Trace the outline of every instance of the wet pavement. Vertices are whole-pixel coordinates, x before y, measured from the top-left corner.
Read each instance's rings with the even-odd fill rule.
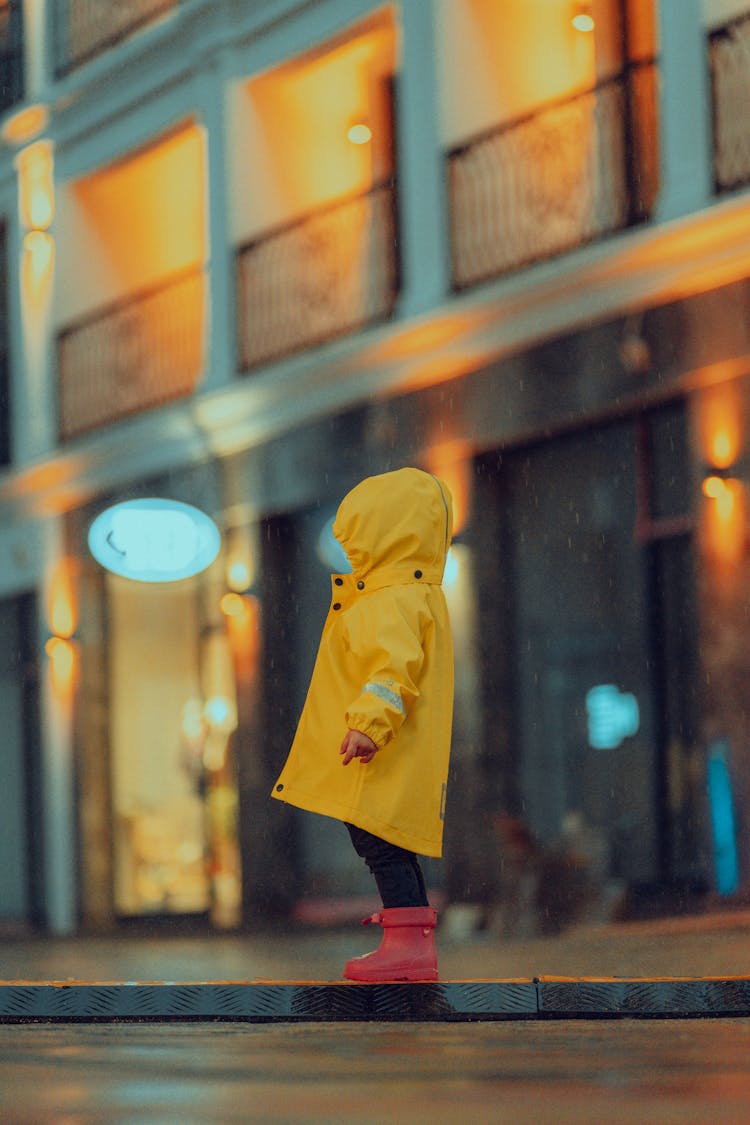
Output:
[[[544,1123],[668,1123],[745,1125],[750,1119],[750,1018],[516,1021],[508,1022],[432,1023],[357,1022],[269,1025],[225,1022],[124,1024],[35,1023],[0,1026],[0,1124],[5,1125],[53,1125],[269,1122],[453,1123],[469,1114],[474,1122]],[[6,980],[337,980],[345,958],[372,948],[372,935],[356,927],[349,933],[308,932],[295,935],[28,940],[2,943],[0,977]],[[750,913],[570,930],[559,937],[506,941],[480,934],[457,940],[445,931],[438,938],[442,979],[520,978],[548,974],[591,976],[750,976]]]
[[[0,1028],[0,1119],[4,1125],[89,1125],[94,1123],[166,1125],[228,1125],[235,1122],[354,1123],[453,1123],[464,1120],[535,1125],[649,1123],[691,1125],[742,1125],[750,1119],[750,1020],[723,1020],[441,1024],[331,1024],[263,1027],[238,1024],[42,1025]]]
[[[5,941],[0,944],[0,980],[233,980],[338,981],[346,959],[370,950],[378,942],[370,927],[353,926],[350,930],[199,937],[150,935]],[[527,978],[546,975],[652,977],[677,976],[750,976],[750,911],[627,924],[577,927],[558,936],[508,940],[479,933],[458,940],[440,926],[437,939],[442,980]]]

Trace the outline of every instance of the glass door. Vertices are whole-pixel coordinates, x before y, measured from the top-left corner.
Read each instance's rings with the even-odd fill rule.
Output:
[[[219,606],[221,591],[210,575],[168,584],[147,585],[109,575],[107,579],[110,635],[110,699],[114,833],[114,888],[116,913],[124,918],[151,915],[205,915],[215,926],[230,927],[239,923],[241,890],[239,850],[237,839],[237,787],[232,735],[237,725],[235,677],[227,628]]]

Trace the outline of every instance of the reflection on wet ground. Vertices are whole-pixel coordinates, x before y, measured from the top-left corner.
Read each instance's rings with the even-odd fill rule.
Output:
[[[272,1122],[453,1123],[469,1116],[473,1122],[509,1122],[520,1125],[652,1122],[701,1125],[745,1122],[750,1115],[750,1020],[707,1019],[670,1021],[566,1021],[546,1023],[241,1025],[232,1024],[77,1025],[0,1027],[0,1119],[4,1125],[81,1125],[101,1122],[196,1123]]]

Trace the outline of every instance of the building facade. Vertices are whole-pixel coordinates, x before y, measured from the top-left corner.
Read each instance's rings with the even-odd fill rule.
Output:
[[[427,871],[441,901],[478,903],[489,919],[555,929],[577,912],[744,901],[750,888],[750,722],[744,688],[750,671],[747,429],[750,400],[750,7],[748,0],[318,0],[46,0],[0,4],[0,258],[4,276],[0,361],[0,661],[3,708],[0,924],[65,933],[179,916],[222,930],[315,911],[367,893],[369,883],[337,826],[268,801],[304,698],[336,559],[329,526],[340,497],[363,476],[412,463],[444,476],[455,495],[458,524],[445,582],[455,631],[457,686],[445,860]],[[88,528],[112,503],[152,495],[190,503],[221,528],[221,554],[206,572],[181,582],[142,584],[105,572],[88,551]]]

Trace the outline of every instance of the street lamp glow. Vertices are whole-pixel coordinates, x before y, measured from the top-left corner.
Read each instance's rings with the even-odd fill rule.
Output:
[[[96,518],[89,529],[88,545],[95,559],[108,570],[123,577],[147,583],[175,581],[190,577],[206,569],[216,559],[221,543],[219,530],[209,516],[188,504],[162,498],[142,498],[119,503],[107,509]]]

